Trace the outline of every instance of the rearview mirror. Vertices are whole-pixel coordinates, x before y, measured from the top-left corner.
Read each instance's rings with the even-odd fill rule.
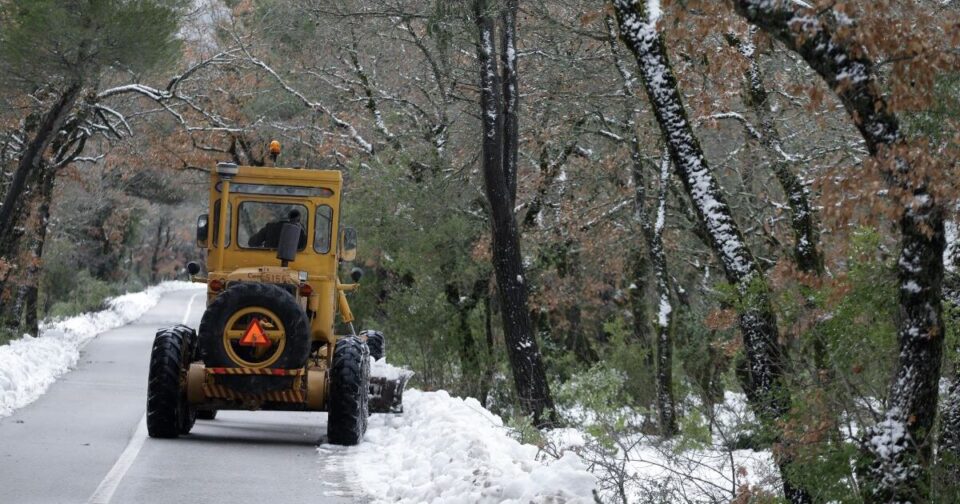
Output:
[[[209,220],[208,213],[198,216],[196,234],[196,239],[198,247],[207,248],[208,244],[208,228]]]
[[[302,228],[298,225],[288,222],[283,224],[278,242],[277,255],[276,257],[282,261],[282,266],[286,267],[288,263],[294,261],[298,251]]]
[[[357,244],[358,238],[356,230],[351,227],[345,227],[341,233],[340,248],[340,259],[347,262],[351,262],[356,259],[357,251]]]

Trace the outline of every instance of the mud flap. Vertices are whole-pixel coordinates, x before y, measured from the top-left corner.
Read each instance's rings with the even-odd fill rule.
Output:
[[[369,409],[370,413],[394,413],[398,414],[403,412],[402,396],[407,383],[412,375],[412,373],[407,374],[402,374],[396,378],[389,378],[381,376],[371,376],[369,382]]]

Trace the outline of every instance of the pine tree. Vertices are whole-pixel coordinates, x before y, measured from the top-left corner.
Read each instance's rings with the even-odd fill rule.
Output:
[[[1,316],[8,329],[36,331],[36,314],[25,315],[24,311],[36,306],[37,275],[16,265],[41,261],[45,233],[29,237],[30,245],[24,244],[25,222],[31,206],[39,209],[38,218],[44,218],[58,170],[81,153],[88,135],[83,130],[83,115],[93,113],[98,82],[108,68],[138,74],[174,57],[179,51],[177,32],[179,19],[186,4],[185,0],[11,0],[0,5],[0,89],[11,94],[29,95],[36,104],[24,119],[22,148],[17,155],[15,172],[6,187],[0,210],[0,262],[13,265],[0,280]],[[42,184],[37,201],[26,199],[33,184]],[[31,229],[44,228],[42,222]],[[25,320],[30,327],[21,327]]]

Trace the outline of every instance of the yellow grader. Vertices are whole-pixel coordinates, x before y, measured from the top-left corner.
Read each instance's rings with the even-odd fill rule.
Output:
[[[196,262],[186,266],[193,281],[207,284],[207,306],[197,331],[182,324],[157,331],[152,350],[148,381],[147,426],[150,437],[175,437],[189,432],[197,419],[213,421],[219,409],[328,411],[327,441],[334,444],[351,445],[361,442],[370,412],[400,412],[405,378],[391,381],[370,376],[370,358],[383,359],[384,335],[373,330],[356,333],[346,293],[357,289],[362,271],[355,267],[350,274],[353,283],[340,283],[340,265],[355,260],[357,239],[354,229],[341,226],[342,173],[337,171],[241,166],[221,162],[210,175],[210,213],[198,217],[197,244],[206,250],[206,275]],[[336,318],[350,334],[335,335]]]

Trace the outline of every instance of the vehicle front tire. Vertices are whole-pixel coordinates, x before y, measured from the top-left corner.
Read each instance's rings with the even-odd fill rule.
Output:
[[[336,343],[330,375],[330,386],[329,391],[327,437],[329,443],[349,446],[358,444],[362,439],[367,427],[367,418],[369,414],[368,400],[369,378],[369,353],[365,344],[357,337],[348,337],[340,340]]]
[[[174,438],[181,434],[187,434],[192,427],[195,416],[188,407],[184,389],[180,386],[192,352],[190,328],[175,327],[159,331],[156,335],[151,354],[148,382],[147,409],[146,421],[148,433],[151,437],[166,438]]]

